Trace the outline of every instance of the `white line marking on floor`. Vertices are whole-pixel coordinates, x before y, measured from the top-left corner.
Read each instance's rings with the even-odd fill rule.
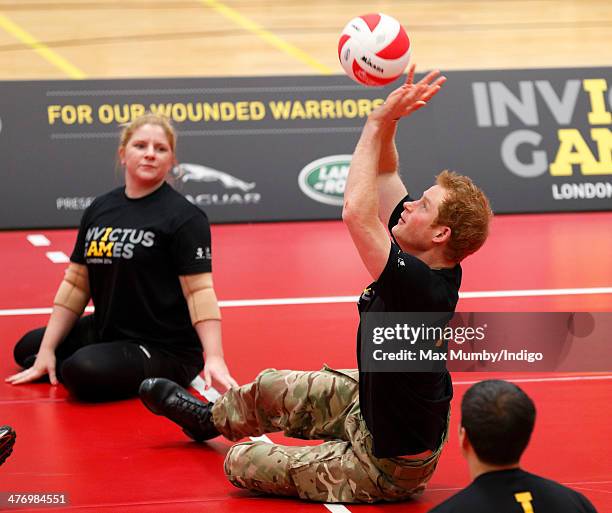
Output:
[[[43,246],[50,246],[51,242],[44,235],[40,234],[31,234],[26,237],[29,242],[34,246],[38,247]]]
[[[330,511],[334,513],[338,513],[349,512],[351,511],[343,505],[341,504],[324,504],[325,507]]]
[[[254,436],[248,437],[253,441],[261,441],[266,443],[271,444],[273,443],[271,439],[264,434],[260,436]]]
[[[46,257],[54,263],[66,263],[70,262],[70,258],[64,253],[60,251],[53,251],[49,252],[46,252]]]
[[[597,288],[574,288],[552,289],[512,290],[460,292],[459,297],[465,299],[516,297],[550,296],[565,295],[579,295],[612,294],[612,287],[599,287]],[[358,300],[359,296],[326,296],[320,297],[281,298],[265,299],[229,300],[219,301],[220,307],[274,306],[290,305],[313,304],[353,303]]]
[[[464,299],[483,298],[519,297],[549,296],[568,295],[582,295],[605,294],[612,294],[612,287],[596,287],[592,288],[571,288],[549,289],[517,290],[485,291],[459,293],[459,297]]]
[[[578,490],[593,492],[597,492],[601,493],[612,494],[612,491],[605,490],[601,490],[583,487],[581,486],[574,486],[575,489]]]
[[[484,298],[540,296],[573,295],[612,294],[612,287],[601,287],[597,288],[553,289],[515,290],[468,292],[460,293],[460,297],[465,299]],[[223,308],[259,306],[273,306],[319,304],[350,303],[354,303],[358,300],[358,296],[325,296],[321,297],[284,298],[264,299],[228,300],[219,300],[219,306]],[[0,310],[0,316],[34,315],[51,314],[52,308],[41,308],[13,309]],[[93,307],[87,307],[85,312],[89,313],[93,312]]]
[[[40,315],[49,314],[52,312],[52,308],[45,307],[45,308],[16,309],[0,310],[0,316],[10,316],[31,315]]]
[[[0,310],[0,316],[9,316],[32,315],[47,315],[52,313],[52,307],[45,307],[43,308],[15,309]],[[85,308],[85,313],[94,313],[94,306],[89,306]]]
[[[566,486],[570,486],[588,484],[607,484],[612,483],[612,481],[598,481],[596,482],[562,482],[560,483]],[[463,489],[463,487],[452,487],[444,488],[428,487],[427,490],[428,492],[449,491],[458,491]]]
[[[574,483],[562,483],[566,485],[581,484],[608,484],[612,483],[612,481],[578,481]]]
[[[218,302],[221,307],[234,307],[257,306],[275,306],[292,305],[315,304],[351,303],[355,303],[358,299],[358,296],[335,296],[331,297],[312,297],[290,298],[257,299],[245,300],[223,300]]]
[[[206,388],[206,384],[203,378],[199,375],[194,378],[190,385],[201,395],[206,398],[210,402],[214,402],[222,395],[213,387]]]
[[[612,481],[590,481],[586,482],[580,481],[582,482],[566,482],[562,484],[569,485],[581,485],[588,484],[586,485],[596,484],[594,485],[601,484],[611,484],[612,482]]]
[[[518,378],[514,379],[510,377],[507,378],[503,378],[514,383],[527,383],[550,382],[561,382],[584,381],[612,380],[612,375],[603,374],[605,375],[568,376],[544,378]],[[453,385],[470,385],[478,383],[483,380],[476,380],[472,381],[453,381]]]

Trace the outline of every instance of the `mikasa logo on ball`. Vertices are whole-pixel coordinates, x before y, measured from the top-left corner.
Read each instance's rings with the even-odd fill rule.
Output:
[[[342,206],[345,187],[352,155],[334,155],[318,159],[305,166],[300,172],[298,178],[298,184],[303,193],[318,202],[335,206]]]
[[[371,68],[378,72],[383,73],[384,73],[384,69],[381,67],[372,62],[370,58],[363,56],[361,59],[361,61]]]

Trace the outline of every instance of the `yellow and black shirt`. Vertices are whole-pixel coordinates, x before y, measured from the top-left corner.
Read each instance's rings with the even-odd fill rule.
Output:
[[[123,186],[97,198],[84,212],[71,261],[87,265],[92,298],[95,308],[95,324],[100,341],[126,340],[140,340],[155,345],[180,359],[195,363],[202,360],[202,348],[191,322],[187,305],[182,292],[178,276],[199,273],[211,272],[211,240],[209,222],[204,212],[190,203],[169,185],[165,183],[147,196],[135,199],[127,198]]]
[[[513,469],[490,472],[480,475],[466,488],[431,510],[430,513],[582,513],[596,513],[595,509],[588,499],[581,494],[554,481],[518,469]]]

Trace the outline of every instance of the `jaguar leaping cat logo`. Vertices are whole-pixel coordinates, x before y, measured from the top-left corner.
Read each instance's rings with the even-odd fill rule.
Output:
[[[225,188],[232,188],[239,189],[244,192],[248,192],[256,186],[255,182],[248,183],[229,174],[218,170],[197,164],[186,163],[182,163],[173,168],[172,173],[175,177],[184,183],[189,181],[204,182],[211,182],[220,181]]]

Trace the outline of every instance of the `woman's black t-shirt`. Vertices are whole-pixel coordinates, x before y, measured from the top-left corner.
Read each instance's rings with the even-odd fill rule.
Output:
[[[92,299],[95,306],[95,323],[100,341],[127,340],[141,341],[155,346],[189,363],[197,363],[202,360],[202,349],[196,332],[192,325],[178,276],[211,272],[211,244],[210,227],[205,213],[190,203],[170,186],[165,183],[149,195],[135,199],[127,198],[123,186],[95,199],[83,215],[76,243],[70,261],[87,265]]]

